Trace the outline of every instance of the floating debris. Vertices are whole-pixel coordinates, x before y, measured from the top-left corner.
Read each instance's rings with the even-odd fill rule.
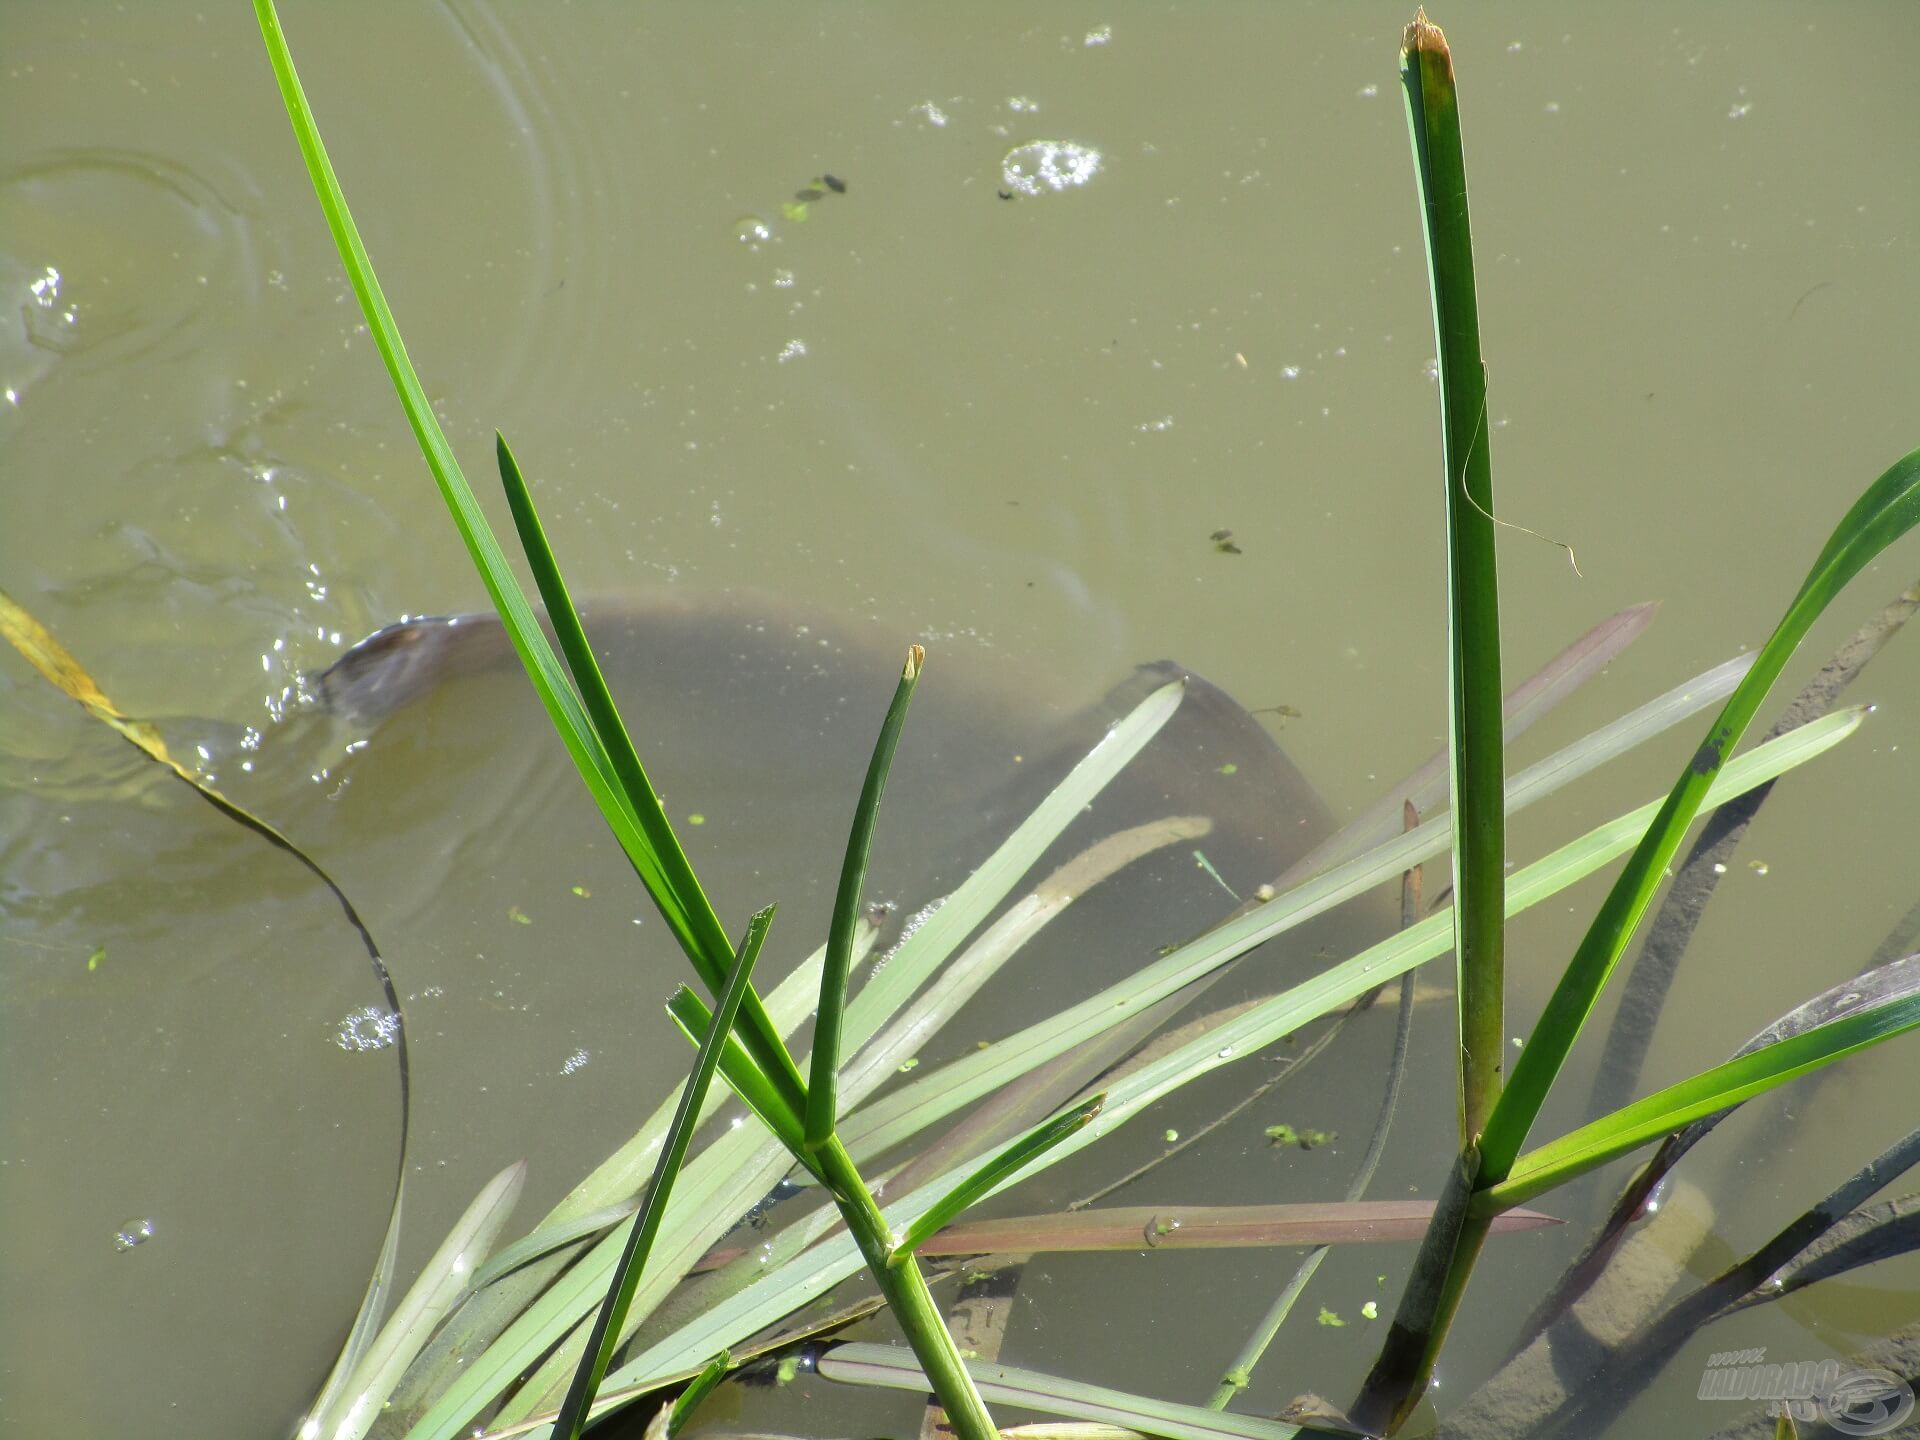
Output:
[[[1309,1150],[1337,1139],[1337,1132],[1333,1132],[1309,1128],[1301,1129],[1283,1123],[1267,1127],[1264,1133],[1274,1147],[1293,1145],[1304,1150]]]
[[[1233,531],[1223,528],[1211,532],[1209,538],[1212,542],[1216,551],[1223,554],[1238,555],[1244,552],[1232,539]]]

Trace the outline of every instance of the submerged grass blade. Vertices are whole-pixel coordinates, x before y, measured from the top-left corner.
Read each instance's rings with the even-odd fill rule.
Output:
[[[1920,520],[1920,449],[1897,460],[1865,492],[1838,525],[1745,680],[1729,700],[1598,911],[1519,1058],[1489,1125],[1482,1147],[1486,1184],[1505,1180],[1552,1083],[1658,887],[1714,777],[1722,770],[1778,675],[1809,628],[1846,583],[1887,546]]]
[[[1289,1440],[1299,1432],[1297,1426],[1253,1416],[1224,1413],[1128,1393],[996,1363],[972,1361],[968,1367],[985,1397],[1022,1408],[1114,1425],[1168,1440]],[[906,1390],[924,1390],[927,1383],[907,1352],[891,1346],[859,1343],[836,1346],[820,1358],[817,1369],[827,1378],[845,1383]]]
[[[1598,624],[1508,694],[1503,705],[1504,737],[1509,745],[1541,717],[1620,654],[1652,624],[1660,603],[1645,602],[1616,613]],[[1421,814],[1437,813],[1444,805],[1448,784],[1449,754],[1445,749],[1297,862],[1274,883],[1281,892],[1322,870],[1359,854],[1399,834],[1402,806],[1410,801]]]
[[[1404,1242],[1420,1238],[1434,1210],[1431,1201],[1346,1201],[1338,1202],[1221,1206],[1179,1205],[1094,1208],[1032,1216],[1012,1216],[933,1227],[918,1248],[924,1255],[957,1255],[1098,1252],[1137,1254],[1144,1249],[1162,1250],[1326,1246],[1340,1244]],[[1513,1233],[1563,1223],[1552,1216],[1516,1208],[1501,1214]],[[913,1228],[922,1229],[935,1211],[930,1209]]]
[[[874,749],[858,801],[839,880],[822,975],[805,1120],[805,1142],[810,1149],[818,1149],[832,1136],[837,1115],[841,1039],[854,941],[876,820],[897,746],[925,660],[924,648],[915,643],[910,649]]]
[[[662,1222],[671,1190],[692,1138],[698,1114],[746,994],[751,990],[751,975],[775,912],[771,905],[752,916],[715,1013],[702,1040],[693,1073],[685,1087],[641,1209],[587,1341],[586,1350],[556,1421],[556,1431],[568,1440],[577,1440],[585,1425],[588,1409],[608,1366],[629,1307]]]
[[[543,1225],[520,1240],[501,1248],[474,1274],[472,1289],[477,1292],[521,1268],[576,1242],[594,1236],[631,1216],[639,1208],[637,1199],[588,1212],[572,1220],[553,1225]]]

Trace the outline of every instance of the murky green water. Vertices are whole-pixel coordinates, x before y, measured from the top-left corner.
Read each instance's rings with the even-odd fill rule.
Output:
[[[1398,7],[898,8],[498,9],[466,5],[290,7],[285,20],[343,180],[420,367],[476,488],[491,491],[490,428],[509,433],[580,590],[659,589],[694,605],[747,589],[776,624],[845,616],[875,653],[922,636],[941,675],[1041,675],[1064,705],[1096,697],[1138,662],[1173,655],[1253,707],[1293,706],[1279,738],[1338,818],[1433,751],[1445,727],[1432,346],[1395,63]],[[300,717],[298,678],[395,616],[470,608],[480,594],[412,447],[319,220],[246,7],[20,5],[0,11],[0,435],[6,480],[0,583],[49,623],[129,712],[154,717],[333,867],[383,940],[415,1031],[417,1106],[408,1260],[416,1263],[488,1174],[528,1155],[531,1217],[609,1149],[683,1056],[654,1007],[676,978],[659,933],[535,727],[503,758],[491,719],[510,689],[470,690],[361,753]],[[1872,475],[1920,440],[1911,318],[1920,302],[1901,8],[1690,7],[1648,18],[1484,5],[1443,13],[1464,88],[1501,512],[1578,548],[1503,539],[1510,666],[1518,676],[1611,610],[1661,597],[1656,630],[1530,740],[1528,758],[1763,637],[1835,519]],[[4,1320],[0,1416],[9,1433],[255,1435],[283,1430],[324,1372],[378,1243],[398,1136],[391,1049],[354,1050],[379,992],[328,898],[9,660],[4,685]],[[1866,733],[1775,796],[1678,982],[1648,1081],[1672,1080],[1857,967],[1915,896],[1907,854],[1919,672],[1901,640],[1858,687],[1881,707]],[[1028,1279],[1007,1358],[1177,1398],[1200,1399],[1293,1260],[1247,1254],[1060,1261]],[[1743,1253],[1909,1124],[1914,1058],[1899,1046],[1728,1124],[1689,1164]],[[1137,1186],[1131,1203],[1334,1197],[1364,1142],[1389,1022],[1379,1014],[1302,1085]],[[696,794],[715,725],[668,703],[648,755],[677,814],[712,814],[696,846],[765,845],[722,891],[730,924],[766,898],[788,901],[787,961],[807,948],[845,821],[804,784]],[[1884,1265],[1836,1298],[1756,1313],[1705,1335],[1621,1425],[1691,1435],[1735,1417],[1693,1395],[1708,1350],[1765,1345],[1781,1361],[1844,1353],[1920,1313],[1913,1266]],[[1351,1393],[1411,1249],[1336,1255],[1245,1404],[1269,1413],[1302,1388]],[[1496,1245],[1442,1375],[1442,1397],[1469,1391],[1502,1353],[1501,1303],[1534,1295],[1577,1236]],[[1432,1190],[1452,1120],[1435,1006],[1378,1195]],[[1521,859],[1656,792],[1691,746],[1680,737],[1514,824]],[[815,1434],[912,1429],[914,1406],[823,1389],[749,1405],[762,1422]],[[1117,1139],[1086,1179],[1119,1174],[1256,1083],[1235,1065]],[[1518,1030],[1598,893],[1589,888],[1515,928]],[[1811,647],[1823,654],[1920,565],[1908,544],[1861,580]],[[1007,1007],[1079,992],[1071,966],[963,1022],[964,1045],[1012,1027]],[[1001,200],[1003,157],[1040,141],[1023,174],[1079,163],[1086,183]],[[1330,1150],[1276,1152],[1260,1130],[1279,1118],[1340,1130]],[[728,661],[635,678],[648,703],[706,684]],[[827,171],[847,185],[787,214],[796,190]],[[1547,1123],[1581,1119],[1577,1073]],[[975,692],[951,702],[976,717],[1013,711]]]

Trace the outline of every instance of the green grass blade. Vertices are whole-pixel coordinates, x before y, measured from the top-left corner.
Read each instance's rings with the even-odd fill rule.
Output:
[[[722,1349],[676,1399],[669,1415],[666,1426],[667,1440],[674,1440],[705,1398],[718,1386],[732,1367],[732,1357],[728,1351]]]
[[[1440,33],[1421,18],[1408,28],[1401,70],[1419,187],[1435,328],[1442,418],[1448,558],[1451,772],[1460,1059],[1460,1119],[1463,1145],[1478,1136],[1500,1090],[1504,1043],[1503,970],[1505,835],[1502,795],[1503,736],[1496,559],[1484,365],[1481,357],[1464,158],[1451,55]]]
[[[1010,891],[1052,843],[1174,714],[1184,697],[1184,681],[1174,681],[1153,692],[1109,732],[988,859],[951,893],[861,990],[848,1007],[842,1045],[850,1051],[864,1045]]]
[[[919,1216],[896,1245],[890,1264],[897,1264],[1008,1178],[1091,1122],[1106,1102],[1103,1092],[1054,1117],[988,1160]]]
[[[556,1421],[556,1433],[577,1440],[585,1425],[589,1407],[606,1372],[635,1291],[666,1212],[669,1196],[693,1135],[696,1120],[746,994],[751,990],[751,975],[775,912],[771,905],[752,916],[716,1011],[701,1043],[694,1070],[684,1090],[636,1222],[632,1227],[613,1280],[587,1340],[586,1350]]]
[[[747,1107],[796,1158],[804,1158],[806,1152],[798,1115],[786,1110],[772,1084],[737,1039],[731,1037],[723,1043],[718,1064],[722,1076]],[[712,1012],[693,991],[683,985],[667,1003],[667,1010],[691,1043],[702,1044],[702,1037],[712,1032]]]
[[[350,280],[419,445],[459,531],[541,700],[601,811],[696,969],[715,990],[733,960],[727,939],[667,827],[665,852],[656,845],[639,813],[627,801],[613,763],[580,700],[569,685],[458,464],[419,381],[337,181],[291,59],[272,0],[255,0],[256,15],[299,146]],[[786,1102],[797,1109],[801,1099],[798,1073],[774,1036],[756,997],[746,1004],[748,1042],[773,1074]]]
[[[1482,1191],[1475,1208],[1492,1211],[1519,1204],[1615,1158],[1844,1057],[1920,1027],[1920,994],[1907,994],[1774,1043],[1707,1070],[1579,1128],[1519,1158],[1505,1182]]]
[[[412,365],[336,178],[292,62],[272,0],[255,0],[256,15],[296,138],[348,276],[417,441],[489,593],[576,763],[599,779],[599,791],[609,789],[610,766],[544,638],[441,429]],[[669,923],[685,928],[685,915],[669,915]]]
[[[1897,460],[1866,491],[1841,521],[1742,684],[1736,689],[1607,896],[1522,1051],[1489,1125],[1482,1147],[1485,1183],[1496,1184],[1506,1178],[1552,1083],[1632,935],[1644,915],[1714,776],[1723,768],[1778,675],[1809,628],[1845,584],[1889,544],[1920,520],[1920,449]]]
[[[1223,1412],[1140,1396],[1021,1368],[974,1360],[967,1367],[985,1398],[1028,1409],[1123,1427],[1168,1440],[1291,1440],[1299,1428],[1281,1421]],[[907,1351],[891,1346],[856,1342],[835,1347],[820,1358],[819,1373],[838,1382],[923,1392],[927,1382]]]
[[[822,975],[805,1119],[805,1142],[810,1149],[818,1149],[832,1136],[837,1115],[840,1050],[853,947],[876,820],[895,753],[926,656],[922,646],[911,645],[906,661],[873,751],[849,835],[830,924],[826,957]]]
[[[518,1376],[532,1372],[494,1419],[504,1425],[557,1407],[585,1345],[585,1328],[577,1325],[604,1292],[617,1247],[618,1235],[611,1245],[604,1239],[548,1289],[509,1314],[497,1342],[478,1355],[479,1345],[457,1350],[466,1360],[422,1393],[439,1396],[409,1434],[415,1437],[456,1435],[466,1419]],[[623,1342],[670,1296],[697,1260],[791,1168],[794,1159],[786,1143],[751,1125],[722,1132],[687,1168],[674,1189],[674,1200],[624,1328]],[[785,1030],[805,1019],[817,994],[822,949],[776,987],[767,1004]],[[683,1027],[691,1039],[705,1033],[707,1009],[688,991],[678,1003],[689,1006]],[[747,1084],[754,1073],[751,1059],[737,1046],[734,1061]],[[651,1153],[638,1137],[620,1152],[630,1158]],[[863,925],[859,946],[872,944],[873,927]],[[697,1371],[704,1355],[685,1367]]]
[[[503,486],[522,547],[584,709],[615,778],[655,860],[672,902],[688,917],[695,943],[685,951],[711,994],[720,995],[735,959],[731,948],[624,726],[540,521],[529,488],[503,435],[496,432],[496,458]],[[787,1104],[797,1113],[805,1098],[797,1070],[756,992],[749,990],[742,1007],[741,1039]]]

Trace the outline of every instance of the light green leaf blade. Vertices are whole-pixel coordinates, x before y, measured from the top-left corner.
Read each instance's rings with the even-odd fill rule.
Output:
[[[1290,1440],[1299,1432],[1296,1426],[1259,1417],[1221,1412],[1133,1394],[991,1362],[971,1360],[966,1365],[985,1399],[1052,1414],[1120,1426],[1168,1440]],[[885,1345],[854,1343],[834,1347],[819,1360],[819,1373],[838,1382],[904,1390],[926,1390],[926,1382],[908,1351]]]

